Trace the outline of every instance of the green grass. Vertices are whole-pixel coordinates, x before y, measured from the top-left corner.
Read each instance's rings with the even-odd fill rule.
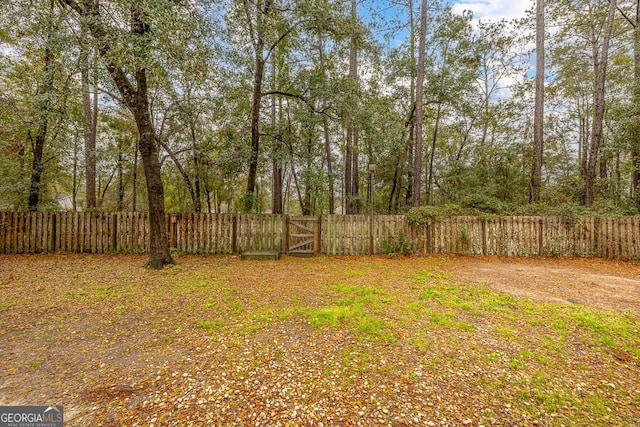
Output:
[[[451,279],[451,273],[447,271],[442,271],[438,268],[436,268],[432,271],[429,271],[422,269],[417,272],[413,275],[411,277],[420,282],[424,282],[434,280],[447,280]]]
[[[360,337],[365,337],[383,340],[390,343],[394,343],[398,340],[392,331],[397,328],[394,324],[381,316],[381,305],[390,303],[393,299],[385,294],[383,287],[366,285],[361,286],[344,282],[331,283],[329,288],[337,293],[333,303],[319,307],[306,309],[307,320],[316,327],[328,326],[333,328],[346,327]]]
[[[223,322],[219,320],[201,320],[197,322],[197,327],[198,327],[207,331],[211,332],[221,328],[224,326],[224,322]]]

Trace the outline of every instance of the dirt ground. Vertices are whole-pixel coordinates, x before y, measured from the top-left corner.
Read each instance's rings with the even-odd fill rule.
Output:
[[[572,304],[581,304],[595,308],[617,311],[628,311],[640,317],[640,264],[631,262],[598,259],[594,258],[511,258],[489,257],[457,257],[450,265],[450,271],[462,279],[471,283],[483,283],[495,291],[511,293],[515,297],[536,300]]]
[[[233,256],[180,256],[176,265],[157,271],[142,267],[147,258],[142,255],[50,255],[0,255],[0,405],[63,405],[66,426],[287,426],[544,426],[640,426],[640,343],[637,332],[640,315],[640,263],[584,258],[510,258],[446,255],[398,257],[321,257],[305,259],[284,257],[279,261],[243,261]],[[520,298],[613,310],[613,314],[550,304],[532,311],[524,301],[489,296],[485,287]],[[336,312],[336,323],[314,324]],[[581,322],[574,320],[573,308],[579,311]]]

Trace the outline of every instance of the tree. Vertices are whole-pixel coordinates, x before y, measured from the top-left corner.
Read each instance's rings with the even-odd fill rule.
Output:
[[[50,115],[53,107],[54,87],[53,77],[54,73],[54,62],[52,41],[56,30],[56,19],[54,7],[55,5],[54,0],[49,0],[49,16],[45,25],[45,41],[43,59],[44,68],[39,93],[40,104],[39,108],[40,114],[38,128],[33,147],[33,157],[31,171],[30,188],[28,200],[28,209],[31,211],[37,211],[40,198],[40,190],[43,170],[44,166],[43,155],[45,142],[49,128]]]
[[[425,64],[425,59],[427,24],[427,0],[422,0],[421,7],[421,20],[420,27],[417,77],[416,90],[416,114],[414,159],[413,172],[413,206],[417,207],[421,205],[422,161],[423,121]]]
[[[77,13],[80,19],[89,30],[96,43],[98,53],[119,93],[124,104],[134,116],[139,134],[139,148],[146,180],[149,212],[150,236],[150,258],[147,264],[154,269],[161,269],[164,264],[175,262],[171,256],[165,229],[164,200],[164,188],[161,174],[156,133],[151,118],[148,93],[147,63],[150,52],[150,43],[154,37],[150,27],[150,21],[146,11],[134,6],[128,10],[117,2],[113,3],[121,14],[118,18],[130,22],[130,29],[125,40],[134,44],[133,57],[124,58],[115,52],[122,49],[112,35],[120,32],[117,26],[117,21],[110,26],[102,15],[101,4],[96,0],[59,0],[63,7],[69,7]],[[172,2],[168,2],[165,6],[170,7]]]
[[[359,191],[358,162],[358,129],[355,122],[353,111],[347,112],[345,157],[344,189],[345,207],[345,214],[351,214],[355,213],[359,210],[356,202]],[[349,62],[349,81],[351,85],[352,96],[357,97],[358,87],[358,44],[356,32],[353,32],[350,39]],[[353,28],[358,27],[354,24],[358,21],[356,0],[351,0],[351,17]]]
[[[594,103],[594,110],[589,157],[585,178],[585,189],[584,206],[589,207],[592,205],[594,197],[594,184],[596,176],[596,167],[601,144],[603,137],[603,126],[606,100],[605,99],[605,92],[607,63],[609,52],[609,47],[617,5],[617,0],[610,0],[605,30],[600,51],[597,50],[597,45],[594,44],[593,55],[595,75],[593,105]]]
[[[632,19],[625,12],[618,8],[619,12],[632,27],[633,63],[633,69],[632,104],[631,117],[627,126],[628,132],[627,136],[630,141],[630,148],[632,172],[632,193],[636,207],[640,212],[640,0],[634,0],[635,13]]]
[[[536,0],[536,64],[535,87],[534,128],[534,152],[535,154],[531,172],[529,200],[530,203],[538,203],[540,200],[540,194],[542,178],[542,170],[544,146],[544,96],[545,50],[544,46],[545,38],[544,9],[544,0]]]
[[[85,206],[87,210],[92,210],[96,209],[96,145],[98,114],[98,80],[94,69],[93,100],[92,104],[90,85],[90,73],[92,62],[89,51],[90,47],[87,38],[87,32],[86,25],[82,24],[80,42],[80,54],[79,58],[81,74],[81,81],[84,127],[83,135],[84,139],[85,169],[85,194],[86,192]]]
[[[252,100],[251,113],[251,145],[246,191],[244,198],[244,210],[250,211],[256,208],[255,194],[260,150],[260,124],[264,81],[266,64],[276,48],[293,32],[299,24],[295,19],[283,16],[282,11],[292,10],[296,12],[295,7],[301,7],[301,4],[281,6],[277,0],[257,0],[256,3],[243,0],[240,11],[245,19],[243,23],[248,34],[253,50],[254,63],[253,68]]]

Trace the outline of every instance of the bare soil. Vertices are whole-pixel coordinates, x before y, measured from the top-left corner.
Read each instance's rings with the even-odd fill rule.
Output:
[[[494,257],[456,257],[449,268],[455,275],[468,282],[485,284],[494,291],[505,292],[519,298],[568,304],[580,304],[599,309],[627,312],[640,316],[640,265],[636,263],[592,258],[516,258]]]

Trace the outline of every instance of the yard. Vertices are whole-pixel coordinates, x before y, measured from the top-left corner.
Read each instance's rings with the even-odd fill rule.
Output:
[[[640,264],[594,259],[515,259],[480,257],[322,257],[303,259],[284,257],[279,262],[240,261],[238,257],[179,256],[177,265],[156,271],[141,267],[147,256],[85,255],[4,255],[0,259],[0,404],[64,405],[66,426],[264,425],[519,426],[639,426],[640,415]]]

